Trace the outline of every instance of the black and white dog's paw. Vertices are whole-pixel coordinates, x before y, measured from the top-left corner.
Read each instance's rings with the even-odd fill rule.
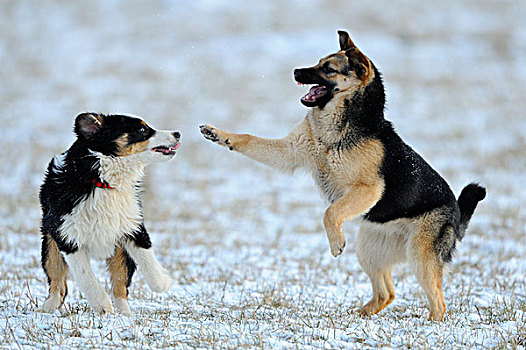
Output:
[[[133,314],[132,313],[127,300],[123,298],[115,298],[114,303],[115,307],[115,311],[120,314],[127,315],[125,316],[130,316]]]
[[[50,294],[50,296],[44,302],[41,307],[38,311],[40,312],[47,313],[52,313],[61,307],[63,301],[59,294]]]
[[[171,276],[164,272],[159,271],[149,276],[145,276],[145,279],[151,290],[154,292],[160,293],[168,291],[172,284],[172,280]]]
[[[94,312],[101,314],[114,314],[114,310],[110,297],[105,293],[100,295],[97,299],[93,300],[89,300],[91,306]]]

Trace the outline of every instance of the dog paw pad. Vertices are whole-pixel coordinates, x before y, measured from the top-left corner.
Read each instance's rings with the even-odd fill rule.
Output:
[[[206,139],[215,142],[219,141],[219,138],[215,131],[215,128],[209,125],[201,125],[200,127],[200,131]]]

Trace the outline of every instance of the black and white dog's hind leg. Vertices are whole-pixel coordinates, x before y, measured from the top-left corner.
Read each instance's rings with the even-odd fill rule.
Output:
[[[120,245],[115,248],[114,255],[107,260],[107,266],[110,273],[112,296],[113,294],[115,311],[118,313],[126,315],[131,315],[132,313],[128,303],[128,288],[131,283],[132,277],[136,269],[136,264],[127,253],[121,245]]]
[[[150,239],[144,225],[141,225],[136,233],[129,239],[125,241],[123,245],[125,250],[137,265],[144,279],[152,291],[160,293],[168,290],[172,283],[172,278],[160,264],[154,253]]]
[[[46,233],[42,237],[42,266],[46,274],[49,287],[49,295],[42,305],[40,309],[42,312],[51,313],[53,312],[61,307],[68,292],[66,279],[68,272],[68,267],[61,252],[59,251],[56,243],[50,235]]]

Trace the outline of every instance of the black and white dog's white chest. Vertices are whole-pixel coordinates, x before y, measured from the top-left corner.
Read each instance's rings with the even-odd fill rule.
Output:
[[[139,202],[135,193],[116,189],[95,188],[91,195],[72,209],[71,213],[65,215],[59,230],[64,240],[75,244],[79,249],[86,250],[90,256],[96,259],[104,259],[109,257],[114,253],[115,245],[126,236],[134,233],[141,224],[143,219]]]
[[[134,234],[142,223],[143,219],[137,183],[142,175],[143,164],[126,164],[120,159],[100,157],[100,167],[99,176],[102,181],[109,184],[111,188],[98,187],[94,186],[90,194],[73,207],[71,211],[62,216],[62,223],[59,229],[59,233],[66,242],[74,244],[80,249],[85,251],[94,259],[106,259],[114,253],[115,246],[124,238]]]

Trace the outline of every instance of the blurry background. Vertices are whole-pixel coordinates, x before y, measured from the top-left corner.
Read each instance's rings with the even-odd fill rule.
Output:
[[[44,279],[38,267],[39,254],[37,233],[39,222],[38,190],[48,161],[73,143],[72,125],[75,116],[82,111],[137,113],[156,128],[180,130],[183,143],[174,161],[153,165],[148,172],[145,206],[146,221],[165,263],[182,285],[196,282],[202,287],[208,272],[191,269],[211,264],[228,275],[239,273],[239,283],[266,275],[267,280],[285,278],[283,270],[299,268],[310,257],[316,257],[323,267],[318,279],[332,278],[348,286],[361,285],[364,293],[353,298],[352,307],[365,301],[369,284],[352,253],[355,225],[347,224],[347,254],[336,260],[331,259],[321,223],[325,205],[307,174],[281,174],[203,140],[197,128],[204,121],[228,130],[280,138],[302,120],[306,110],[298,101],[308,88],[297,86],[292,78],[293,68],[315,64],[319,58],[338,50],[337,29],[347,29],[356,45],[370,57],[383,74],[387,92],[387,118],[393,121],[404,140],[415,148],[448,180],[457,195],[468,181],[479,181],[488,188],[488,197],[477,210],[460,255],[458,276],[468,272],[473,280],[486,281],[489,292],[494,290],[496,272],[479,268],[507,263],[511,273],[524,282],[524,240],[526,228],[526,122],[523,114],[526,107],[526,2],[521,0],[363,1],[211,1],[51,1],[1,0],[0,13],[0,243],[3,275],[22,268],[21,257],[31,257],[32,288],[45,295]],[[282,249],[300,249],[288,257]],[[343,275],[337,275],[329,266],[336,266]],[[237,271],[239,264],[246,264],[246,270]]]
[[[45,168],[51,156],[66,149],[73,140],[72,125],[74,117],[81,111],[124,112],[140,115],[155,127],[181,130],[184,144],[174,162],[154,166],[155,181],[150,182],[149,194],[152,201],[161,205],[147,216],[154,221],[161,212],[173,218],[188,210],[193,214],[218,210],[209,201],[219,200],[223,206],[229,194],[236,195],[230,203],[257,195],[280,202],[284,197],[273,192],[289,188],[296,193],[304,184],[307,197],[312,191],[310,178],[284,176],[206,143],[198,134],[198,125],[206,121],[222,128],[280,138],[302,119],[306,110],[298,101],[307,88],[297,87],[292,78],[294,67],[315,64],[319,58],[338,49],[336,29],[348,29],[355,43],[374,61],[384,75],[388,102],[387,118],[393,120],[402,137],[444,174],[457,194],[466,181],[477,180],[489,186],[489,200],[483,205],[494,213],[516,207],[524,200],[526,129],[523,113],[526,106],[526,30],[524,1],[442,1],[434,4],[417,1],[378,1],[371,4],[355,1],[191,1],[129,1],[51,2],[6,0],[0,3],[0,68],[1,172],[0,191],[2,232],[35,232],[38,221],[37,191]],[[303,194],[289,194],[299,200]],[[321,202],[315,192],[312,201]]]

